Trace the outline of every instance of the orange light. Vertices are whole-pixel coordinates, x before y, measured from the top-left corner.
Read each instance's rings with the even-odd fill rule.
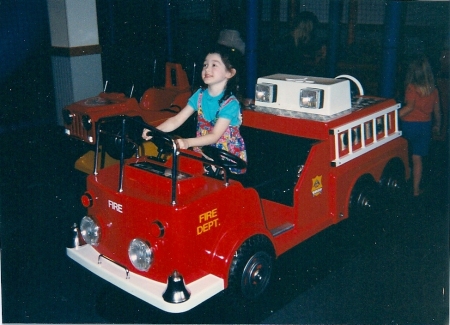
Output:
[[[151,235],[157,238],[163,237],[164,235],[165,230],[163,225],[160,221],[156,220],[152,222],[152,223],[150,226],[150,231]]]
[[[83,206],[87,208],[92,206],[93,204],[93,200],[91,195],[90,194],[86,192],[81,197],[81,202]]]

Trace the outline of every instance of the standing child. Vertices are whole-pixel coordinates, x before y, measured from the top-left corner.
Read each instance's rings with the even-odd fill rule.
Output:
[[[242,122],[240,104],[235,95],[237,67],[241,54],[226,47],[219,46],[211,52],[205,58],[201,75],[206,88],[202,87],[191,96],[186,107],[181,110],[178,114],[168,119],[156,128],[164,132],[171,132],[183,124],[193,113],[197,111],[197,135],[195,138],[177,139],[177,144],[180,149],[187,149],[191,147],[196,151],[200,153],[200,147],[210,145],[229,152],[237,156],[246,161],[246,153],[244,140],[240,134],[239,129]],[[150,130],[144,129],[142,137],[146,140],[152,138],[146,134]],[[241,171],[233,169],[231,171],[235,173],[241,173]]]
[[[409,141],[410,149],[412,152],[413,176],[413,192],[414,196],[419,196],[422,192],[420,187],[422,176],[422,157],[428,154],[432,131],[439,134],[441,121],[438,90],[435,86],[434,76],[428,60],[425,56],[421,56],[411,62],[408,69],[405,81],[406,90],[405,95],[405,106],[399,110],[399,115],[402,120],[402,129],[404,137]],[[434,116],[434,125],[432,129],[432,113]]]

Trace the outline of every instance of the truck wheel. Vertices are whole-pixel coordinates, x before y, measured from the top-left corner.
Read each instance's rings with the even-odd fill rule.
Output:
[[[363,177],[357,181],[351,193],[349,205],[349,214],[350,218],[357,217],[361,217],[367,214],[374,214],[380,207],[379,193],[379,189],[375,181],[370,177]]]
[[[383,172],[382,176],[380,180],[380,185],[387,199],[394,203],[399,201],[406,192],[406,186],[405,171],[404,167],[402,163],[398,161],[390,161],[386,166]]]
[[[254,300],[260,296],[268,286],[272,270],[273,250],[271,243],[263,236],[255,236],[245,241],[235,253],[230,267],[229,276],[228,291],[232,294],[236,294],[247,300]]]

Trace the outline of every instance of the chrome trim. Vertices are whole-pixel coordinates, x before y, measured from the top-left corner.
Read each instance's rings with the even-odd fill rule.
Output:
[[[119,263],[108,257],[102,254],[99,254],[97,262],[97,264],[101,264],[101,258],[103,258],[111,262],[124,269],[126,274],[126,279],[130,279],[129,272],[128,268],[127,268]]]
[[[126,120],[125,117],[122,121],[121,144],[120,164],[119,175],[119,180],[118,191],[119,193],[123,192],[123,184],[124,164],[124,158],[125,138],[125,128]]]
[[[71,228],[72,230],[72,235],[71,248],[78,248],[80,245],[80,237],[79,230],[76,223],[75,222]]]
[[[290,223],[285,223],[275,228],[270,231],[273,236],[275,237],[280,235],[294,228],[294,224]]]
[[[123,192],[123,185],[125,162],[124,151],[125,141],[129,141],[125,136],[125,125],[128,121],[140,124],[144,127],[150,129],[153,133],[157,133],[157,136],[172,144],[172,152],[171,181],[171,203],[174,207],[177,203],[176,193],[178,176],[178,156],[180,155],[201,161],[204,163],[212,165],[222,169],[224,173],[224,185],[229,187],[230,181],[229,174],[226,168],[216,165],[212,162],[202,157],[195,156],[185,152],[178,151],[176,141],[168,135],[154,127],[138,121],[131,120],[126,116],[121,116],[122,120],[122,128],[120,136],[122,140],[121,145],[118,192]],[[96,134],[97,140],[95,145],[94,170],[93,174],[98,176],[99,170],[98,166],[99,152],[100,134],[109,135],[108,132],[102,131],[101,128],[102,124],[108,122],[111,118],[100,119],[97,125]],[[139,158],[139,149],[136,143],[136,157]],[[116,133],[114,136],[118,136]]]

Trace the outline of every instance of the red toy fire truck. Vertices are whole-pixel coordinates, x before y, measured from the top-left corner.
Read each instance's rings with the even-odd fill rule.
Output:
[[[250,300],[260,296],[268,285],[274,260],[280,255],[326,228],[345,219],[370,212],[378,196],[387,193],[392,197],[404,187],[409,173],[406,141],[402,137],[398,125],[398,105],[394,100],[359,95],[352,98],[349,78],[319,78],[278,74],[258,79],[255,96],[255,107],[244,111],[241,131],[247,146],[248,164],[228,153],[211,146],[203,147],[204,157],[190,150],[178,150],[173,138],[149,126],[159,153],[153,157],[135,156],[87,176],[87,189],[81,200],[87,211],[79,226],[73,228],[73,245],[66,250],[69,257],[94,273],[133,295],[165,311],[176,313],[187,311],[224,290]],[[214,164],[221,172],[211,175],[205,171],[204,164]],[[230,168],[246,168],[246,174],[236,175],[228,172]],[[99,127],[98,136],[107,136]],[[122,143],[126,143],[126,134],[122,133]],[[135,123],[124,118],[123,123]]]
[[[186,104],[191,94],[191,90],[186,73],[179,63],[167,62],[165,66],[165,87],[153,87],[146,90],[143,94],[139,103],[134,97],[128,97],[123,93],[109,93],[105,91],[94,97],[82,100],[69,105],[63,109],[62,113],[64,122],[65,133],[69,136],[91,144],[97,144],[96,134],[97,124],[104,118],[125,115],[140,119],[151,125],[158,125],[168,118],[179,112]],[[102,144],[104,148],[101,165],[108,166],[117,162],[119,153],[110,140]],[[77,160],[75,168],[87,173],[93,172],[94,151],[89,151]],[[111,132],[120,132],[120,122],[115,124],[110,121],[109,126]],[[153,152],[154,147],[150,146],[141,147],[142,152]]]

